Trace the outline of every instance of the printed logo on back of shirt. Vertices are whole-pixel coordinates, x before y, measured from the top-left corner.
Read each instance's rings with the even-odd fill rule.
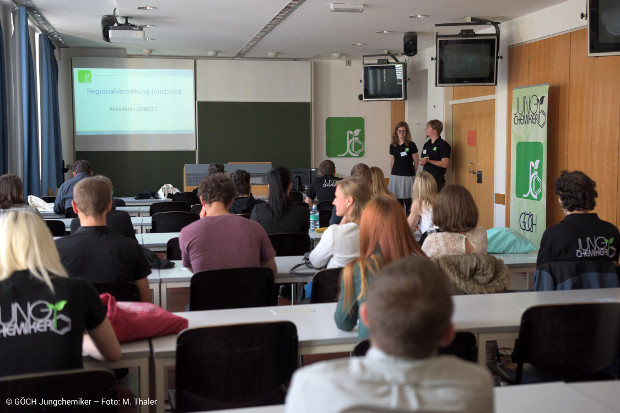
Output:
[[[611,244],[615,241],[613,237],[607,239],[602,236],[597,237],[587,237],[578,239],[579,248],[576,251],[576,258],[601,257],[607,256],[605,257],[614,258],[617,249]]]
[[[64,314],[60,313],[67,304],[67,300],[62,300],[55,303],[50,303],[43,300],[36,300],[38,301],[26,303],[25,308],[15,302],[11,303],[10,310],[8,315],[0,310],[0,338],[52,332],[63,336],[71,330],[71,319]]]
[[[336,187],[337,183],[337,181],[333,180],[325,180],[323,183],[323,187]]]

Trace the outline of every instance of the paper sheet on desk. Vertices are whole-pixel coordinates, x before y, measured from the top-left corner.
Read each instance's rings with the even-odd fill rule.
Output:
[[[42,199],[33,195],[29,195],[27,200],[29,205],[37,208],[39,211],[44,212],[53,212],[53,208],[54,204],[52,203],[48,203],[46,202]]]
[[[302,313],[315,312],[315,311],[312,307],[306,306],[281,306],[283,307],[271,308],[270,311],[274,314],[287,314]]]

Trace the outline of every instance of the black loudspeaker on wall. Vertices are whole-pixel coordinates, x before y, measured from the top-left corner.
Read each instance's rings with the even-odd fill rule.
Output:
[[[417,48],[418,44],[417,39],[417,32],[405,32],[403,40],[403,44],[404,54],[408,56],[415,56],[417,53]]]

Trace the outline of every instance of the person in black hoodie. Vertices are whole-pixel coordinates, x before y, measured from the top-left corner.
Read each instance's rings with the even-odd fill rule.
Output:
[[[237,190],[237,195],[228,211],[233,214],[250,214],[256,204],[264,203],[266,201],[255,199],[251,193],[251,186],[250,181],[251,175],[246,170],[239,169],[229,174]]]

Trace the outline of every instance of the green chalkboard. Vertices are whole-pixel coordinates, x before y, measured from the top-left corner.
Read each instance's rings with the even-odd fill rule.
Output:
[[[156,191],[164,184],[170,183],[183,192],[183,168],[185,164],[195,163],[195,151],[97,151],[89,152],[79,150],[76,154],[76,159],[87,159],[91,164],[95,174],[103,174],[112,180],[114,187],[114,197],[127,197],[132,196],[141,191]]]
[[[271,162],[273,166],[277,165],[292,168],[311,168],[311,103],[281,102],[197,102],[199,163],[258,162]]]

